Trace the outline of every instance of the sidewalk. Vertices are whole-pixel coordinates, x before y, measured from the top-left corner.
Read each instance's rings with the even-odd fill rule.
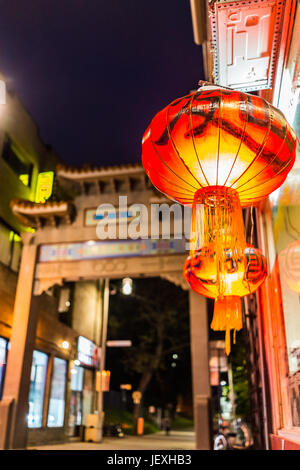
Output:
[[[171,431],[168,437],[163,432],[142,436],[126,436],[123,438],[117,438],[105,437],[101,443],[95,443],[76,441],[72,441],[61,444],[48,445],[29,447],[29,450],[81,450],[195,450],[195,434],[191,431]]]

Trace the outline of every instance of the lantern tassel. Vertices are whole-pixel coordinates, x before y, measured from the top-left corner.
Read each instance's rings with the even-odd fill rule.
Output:
[[[234,332],[234,336],[233,340],[235,345],[236,335],[236,331],[242,330],[242,313],[241,302],[240,297],[236,296],[223,296],[225,297],[216,299],[215,304],[213,318],[211,324],[211,328],[215,331],[224,331],[226,332],[225,336],[226,354],[229,355],[231,350],[231,339],[230,332],[233,328]]]

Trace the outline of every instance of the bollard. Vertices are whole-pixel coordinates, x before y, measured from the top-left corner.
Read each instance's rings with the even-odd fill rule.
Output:
[[[143,435],[144,427],[144,418],[140,417],[139,417],[137,421],[137,435]]]

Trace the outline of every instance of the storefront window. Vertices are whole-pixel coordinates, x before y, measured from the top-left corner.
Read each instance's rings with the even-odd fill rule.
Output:
[[[7,358],[8,342],[6,339],[0,337],[0,399],[2,398],[2,394],[3,390],[5,373],[6,363]]]
[[[67,370],[67,361],[56,357],[55,356],[53,366],[53,373],[52,378],[50,399],[48,417],[48,421],[47,423],[48,427],[61,427],[64,425],[65,403],[66,376]]]
[[[83,368],[75,365],[71,371],[71,390],[74,391],[82,391],[83,387],[84,370]]]
[[[275,251],[271,267],[271,274],[279,279],[285,328],[289,373],[289,391],[293,426],[300,426],[300,156],[298,143],[296,163],[281,188],[271,194],[270,199],[272,206],[272,223]],[[299,38],[300,16],[300,9],[298,7],[287,65],[284,71],[279,101],[279,106],[294,129],[299,140],[300,134],[300,103],[299,99],[300,89],[300,47]]]
[[[39,351],[33,351],[33,357],[31,371],[31,379],[29,397],[29,406],[28,423],[28,427],[33,428],[42,427],[43,406],[46,377],[48,358],[47,354],[43,353]]]
[[[274,202],[272,213],[273,231],[275,250],[275,261],[272,267],[272,275],[279,277],[285,328],[289,373],[289,386],[292,420],[294,426],[300,426],[300,166],[296,165],[299,167],[294,168],[283,186],[277,196],[278,200]]]

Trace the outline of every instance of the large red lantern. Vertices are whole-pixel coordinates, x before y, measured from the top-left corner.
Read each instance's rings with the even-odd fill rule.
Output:
[[[205,248],[207,257],[216,257],[216,286],[219,299],[223,298],[226,273],[224,255],[229,249],[234,264],[244,256],[246,245],[241,206],[253,205],[263,199],[282,184],[295,161],[296,135],[285,119],[282,113],[260,97],[216,86],[208,85],[174,101],[161,111],[155,115],[144,135],[142,157],[144,169],[155,187],[171,199],[193,207],[191,256]]]

